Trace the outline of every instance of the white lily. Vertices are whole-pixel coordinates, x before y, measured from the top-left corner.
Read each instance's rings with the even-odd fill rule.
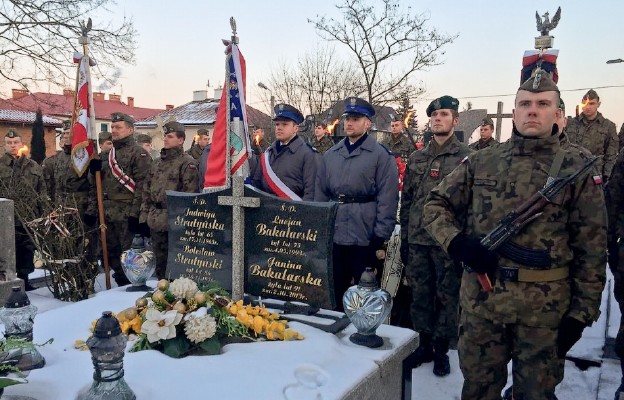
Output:
[[[173,309],[164,313],[153,309],[149,309],[146,314],[146,318],[141,327],[141,333],[145,333],[149,342],[151,343],[176,337],[176,325],[178,325],[184,316]]]

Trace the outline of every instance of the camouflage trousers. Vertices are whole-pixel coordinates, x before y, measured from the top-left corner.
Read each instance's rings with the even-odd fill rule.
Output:
[[[133,235],[129,230],[127,221],[106,221],[106,235],[108,255],[109,264],[112,270],[117,274],[121,274],[121,276],[125,276],[121,266],[121,253],[131,247],[132,243]]]
[[[515,400],[552,399],[560,374],[561,363],[557,356],[557,328],[527,326],[519,324],[501,324],[480,317],[463,310],[460,319],[458,350],[460,366],[464,377],[461,400],[499,400],[507,381],[507,364],[512,360],[512,373]]]
[[[168,254],[168,232],[163,232],[152,230],[149,232],[151,233],[152,249],[154,253],[156,264],[156,268],[155,272],[158,280],[166,278],[166,270]]]
[[[457,324],[459,309],[458,305],[460,282],[460,273],[456,267],[454,262],[444,250],[437,246],[426,246],[409,244],[409,252],[408,265],[406,269],[406,276],[412,291],[411,316],[414,331],[431,333],[434,338],[443,338],[451,340],[457,337]]]

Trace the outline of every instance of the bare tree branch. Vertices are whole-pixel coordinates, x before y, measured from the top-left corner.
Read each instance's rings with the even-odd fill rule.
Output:
[[[82,50],[77,40],[81,33],[80,23],[90,16],[94,17],[94,28],[89,32],[90,42],[90,52],[97,61],[97,66],[94,70],[95,77],[107,79],[119,69],[120,65],[133,63],[136,46],[136,32],[132,19],[112,14],[108,7],[115,4],[114,0],[5,0],[0,5],[0,81],[16,83],[24,89],[44,83],[64,88],[72,84],[74,77],[75,65],[73,61],[73,52]],[[99,20],[104,14],[111,14],[115,22]]]
[[[422,85],[415,85],[412,79],[416,72],[441,64],[440,56],[444,54],[443,48],[455,40],[458,35],[448,35],[428,26],[429,17],[425,14],[413,14],[410,6],[406,10],[401,7],[400,0],[383,0],[382,4],[369,0],[343,0],[336,8],[342,16],[336,18],[323,16],[308,20],[316,29],[319,36],[326,40],[346,45],[354,57],[361,70],[361,75],[365,84],[365,95],[370,103],[382,105],[396,102],[408,93],[409,98],[414,98],[423,92]]]

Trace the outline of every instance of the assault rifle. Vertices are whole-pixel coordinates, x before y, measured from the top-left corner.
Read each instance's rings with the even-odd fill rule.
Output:
[[[555,178],[549,177],[544,187],[537,192],[530,198],[503,218],[494,229],[489,232],[479,243],[490,251],[495,251],[504,256],[519,263],[543,267],[550,266],[550,258],[547,252],[527,249],[508,241],[514,236],[543,213],[543,209],[549,204],[553,203],[558,194],[568,185],[575,182],[578,177],[586,174],[599,157],[593,157],[587,159],[582,168],[572,174],[565,177]],[[484,291],[492,291],[492,284],[487,274],[478,274],[478,279]]]

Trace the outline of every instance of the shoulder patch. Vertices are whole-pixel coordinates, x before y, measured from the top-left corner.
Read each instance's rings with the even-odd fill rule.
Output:
[[[313,146],[309,143],[306,143],[307,146],[312,150],[317,153],[318,153],[318,150]]]
[[[602,176],[598,175],[594,175],[593,177],[592,175],[592,179],[594,183],[594,185],[599,186],[597,185],[602,185]]]
[[[460,162],[460,164],[470,163],[469,162],[469,156],[465,156]]]

